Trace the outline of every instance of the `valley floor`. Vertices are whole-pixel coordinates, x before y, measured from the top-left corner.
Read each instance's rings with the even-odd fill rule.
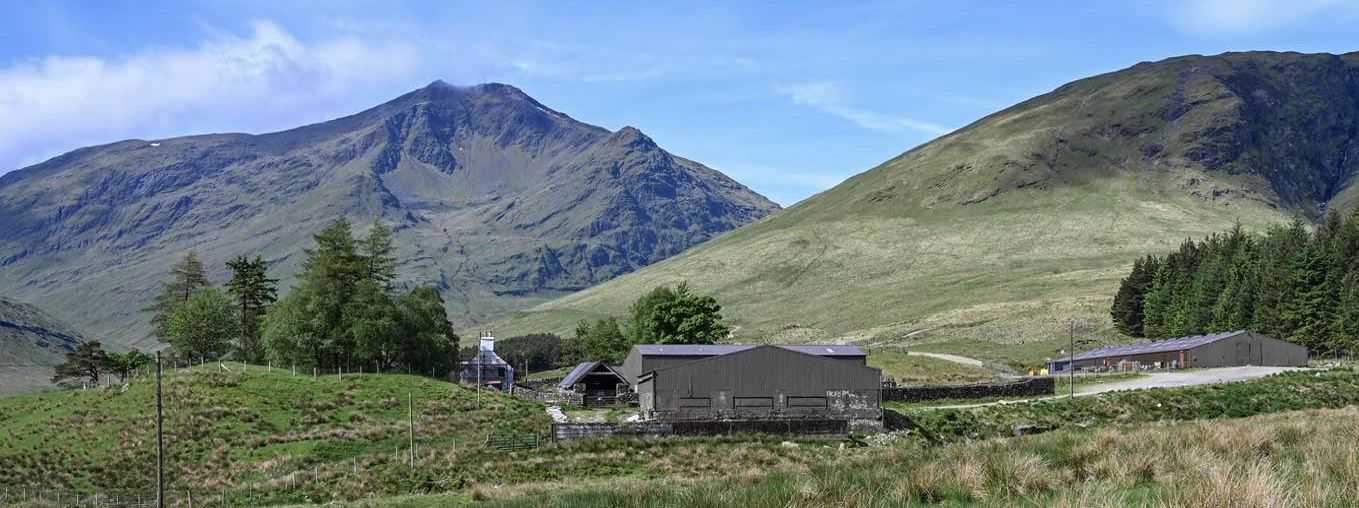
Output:
[[[548,422],[541,406],[489,393],[480,395],[438,380],[391,374],[316,378],[238,366],[232,374],[199,369],[176,373],[168,379],[171,485],[175,503],[187,507],[187,491],[229,499],[228,505],[444,506],[470,503],[488,506],[973,506],[1344,506],[1359,493],[1359,375],[1350,368],[1280,374],[1245,382],[1144,390],[974,408],[906,411],[910,430],[870,437],[862,449],[842,440],[747,437],[600,439],[554,443],[519,451],[498,451],[482,445],[487,433],[541,433]],[[7,492],[40,487],[82,493],[147,490],[154,475],[151,434],[146,433],[149,386],[135,381],[127,391],[91,390],[0,398],[0,477]],[[406,398],[415,398],[416,449],[414,468],[408,464]]]

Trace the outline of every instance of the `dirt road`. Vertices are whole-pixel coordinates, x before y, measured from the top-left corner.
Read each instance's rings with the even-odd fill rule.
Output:
[[[1247,381],[1282,372],[1305,369],[1293,367],[1268,367],[1247,366],[1205,369],[1198,369],[1164,373],[1160,372],[1147,374],[1130,380],[1090,385],[1077,388],[1076,396],[1086,396],[1117,391],[1153,388],[1164,388]],[[971,404],[962,404],[930,407],[921,409],[953,409],[979,407],[1060,398],[1068,395],[1059,395]]]

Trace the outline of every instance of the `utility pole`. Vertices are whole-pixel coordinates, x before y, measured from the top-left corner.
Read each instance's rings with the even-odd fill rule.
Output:
[[[164,495],[164,452],[163,427],[162,382],[161,353],[158,350],[156,353],[156,423],[157,445],[157,508],[164,508],[165,504]]]
[[[414,428],[413,405],[413,394],[408,391],[408,431],[409,457],[410,467],[415,467],[415,454],[416,454],[414,442]]]
[[[1075,381],[1075,366],[1074,359],[1075,353],[1074,330],[1074,317],[1070,323],[1070,359],[1068,367],[1070,374],[1070,399],[1074,400],[1075,393],[1075,389],[1074,385]]]
[[[476,353],[475,360],[477,371],[477,409],[481,410],[481,396],[482,374],[484,367],[482,363],[482,353],[478,342],[478,348]],[[481,337],[485,338],[485,332],[482,332]]]

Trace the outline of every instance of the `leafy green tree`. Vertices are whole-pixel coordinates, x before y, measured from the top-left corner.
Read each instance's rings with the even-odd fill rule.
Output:
[[[321,352],[317,350],[322,342],[315,334],[314,326],[307,311],[308,307],[308,299],[304,289],[294,288],[292,292],[268,309],[262,321],[262,339],[268,360],[279,365],[291,365],[309,367],[320,367],[318,360],[321,356]]]
[[[669,302],[688,292],[687,283],[682,282],[674,289],[668,286],[658,286],[635,301],[631,306],[627,334],[633,343],[658,343],[660,330],[655,309],[663,303]]]
[[[150,364],[152,360],[151,357],[137,350],[134,350],[122,353],[111,352],[107,354],[109,362],[108,371],[119,378],[125,380],[130,378],[140,369]]]
[[[392,370],[406,361],[407,351],[404,342],[408,337],[402,328],[397,307],[376,281],[366,280],[358,284],[354,295],[349,299],[345,312],[352,343],[356,345],[359,363],[373,365],[382,370]]]
[[[720,306],[712,296],[690,294],[686,291],[673,300],[659,304],[655,309],[656,329],[658,342],[664,344],[712,344],[729,336],[729,330],[721,321]]]
[[[233,302],[223,293],[215,288],[207,287],[196,292],[185,302],[179,306],[167,325],[168,336],[167,340],[171,345],[175,354],[183,358],[214,360],[220,359],[232,350],[233,339],[240,335],[240,325]]]
[[[259,255],[252,259],[242,255],[230,260],[226,264],[233,274],[227,283],[227,290],[236,299],[239,315],[241,333],[237,341],[236,348],[237,357],[244,361],[258,363],[264,359],[264,350],[261,336],[260,321],[268,306],[277,300],[276,287],[278,280],[267,276],[267,264]]]
[[[450,369],[454,364],[460,339],[446,313],[445,304],[438,290],[431,286],[421,286],[413,289],[396,301],[396,305],[402,332],[405,336],[403,361],[414,369],[421,372],[430,369],[440,372]]]
[[[631,346],[629,339],[624,335],[615,318],[607,317],[590,322],[585,320],[580,321],[576,328],[576,339],[588,360],[603,361],[607,363],[619,363],[625,358]]]
[[[107,352],[103,350],[101,343],[97,341],[89,341],[78,344],[74,351],[67,353],[65,361],[55,366],[55,370],[52,383],[65,384],[72,380],[84,379],[93,385],[98,385],[103,374],[110,369],[110,360]]]
[[[170,319],[180,305],[187,301],[196,292],[210,285],[205,272],[203,264],[194,250],[190,250],[183,259],[171,267],[170,280],[163,283],[161,292],[150,306],[143,310],[152,313],[153,333],[162,340],[166,340],[168,333],[167,327]]]

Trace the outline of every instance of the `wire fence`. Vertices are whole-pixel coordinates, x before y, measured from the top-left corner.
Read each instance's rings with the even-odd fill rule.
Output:
[[[413,472],[424,466],[448,465],[453,453],[448,447],[452,441],[441,441],[443,448],[418,446],[421,439],[419,429],[437,424],[423,412],[418,398],[411,396],[410,400],[392,401],[393,406],[409,406],[409,417],[398,421],[369,423],[363,430],[385,439],[397,438],[401,441],[386,452],[368,453],[354,458],[332,463],[281,467],[262,472],[246,482],[234,482],[221,488],[206,488],[202,485],[185,485],[173,480],[166,484],[165,506],[183,507],[226,506],[258,506],[295,503],[314,494],[324,496],[337,485],[357,480],[370,468],[410,467]],[[154,483],[146,489],[119,490],[115,489],[70,487],[52,488],[39,484],[24,485],[21,478],[9,478],[0,471],[0,506],[157,507]],[[165,360],[161,371],[168,382],[181,372],[225,372],[248,376],[266,374],[303,378],[344,380],[358,376],[377,374],[406,374],[448,380],[450,372],[359,367],[326,369],[297,366],[181,359],[177,362]],[[155,383],[155,363],[125,379],[107,378],[98,385],[75,386],[75,390],[85,389],[125,390],[134,384]],[[479,445],[492,448],[508,447],[517,449],[533,448],[546,441],[540,437],[528,448],[522,439],[502,439],[489,437]],[[456,478],[422,478],[418,491],[443,490],[463,483]],[[343,434],[339,429],[322,430],[320,435]]]

